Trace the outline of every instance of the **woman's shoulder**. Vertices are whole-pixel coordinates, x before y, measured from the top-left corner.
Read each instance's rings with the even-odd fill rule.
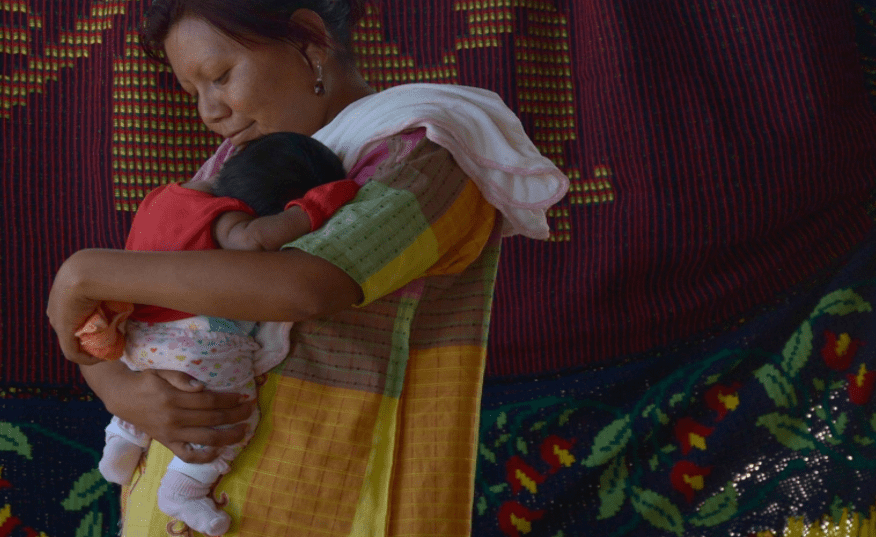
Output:
[[[451,168],[459,168],[452,155],[447,149],[427,138],[425,127],[405,130],[385,137],[373,144],[353,166],[347,176],[361,186],[368,182],[375,180],[385,182],[405,168],[413,166],[427,175],[442,169],[447,171]]]

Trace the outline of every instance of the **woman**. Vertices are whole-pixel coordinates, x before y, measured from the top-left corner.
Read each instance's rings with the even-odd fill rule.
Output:
[[[158,476],[173,454],[188,462],[206,462],[219,447],[239,441],[244,430],[213,428],[244,420],[253,409],[235,396],[205,392],[185,375],[164,371],[133,373],[120,363],[95,363],[79,349],[72,333],[103,299],[149,304],[202,315],[261,321],[294,321],[291,353],[259,389],[263,421],[252,443],[216,487],[234,521],[231,535],[469,534],[479,399],[492,291],[501,236],[514,233],[546,238],[544,210],[564,195],[568,180],[527,140],[519,124],[494,95],[473,89],[414,86],[374,94],[357,71],[347,43],[358,10],[338,1],[253,2],[245,13],[235,1],[158,0],[151,5],[143,24],[144,47],[150,55],[169,64],[183,88],[197,99],[199,113],[206,126],[227,139],[199,176],[209,175],[230,150],[272,132],[291,131],[314,136],[342,156],[350,177],[363,184],[358,196],[317,231],[277,252],[141,252],[89,250],[76,253],[59,269],[47,309],[66,357],[83,365],[83,375],[111,412],[149,434],[155,441],[125,497],[125,534],[156,535],[179,530],[154,507]],[[203,452],[190,449],[191,443],[214,447]]]

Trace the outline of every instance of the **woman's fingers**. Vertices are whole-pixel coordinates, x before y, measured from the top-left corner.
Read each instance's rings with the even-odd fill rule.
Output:
[[[58,339],[62,353],[66,359],[80,365],[93,365],[102,361],[87,353],[82,351],[78,339],[74,336],[65,337],[58,333]]]
[[[243,438],[245,430],[243,425],[236,425],[250,417],[255,407],[255,401],[242,401],[241,395],[230,393],[215,393],[197,386],[197,391],[183,391],[177,387],[181,385],[189,390],[196,389],[190,383],[191,377],[183,373],[159,370],[133,372],[120,362],[103,362],[96,365],[82,368],[83,375],[111,413],[128,422],[166,446],[192,443],[213,446],[223,446],[238,442]],[[188,453],[177,447],[175,453],[200,460],[209,459],[210,453]]]
[[[176,389],[186,392],[201,392],[204,388],[204,383],[197,380],[191,376],[181,371],[165,370],[156,370],[154,373]]]
[[[173,452],[175,456],[187,463],[196,464],[205,464],[214,460],[218,455],[218,448],[209,448],[196,449],[191,443],[174,442],[164,445]]]
[[[210,462],[218,456],[221,446],[239,443],[244,439],[246,432],[246,424],[240,424],[230,428],[215,429],[207,428],[190,428],[182,431],[182,436],[187,439],[183,441],[164,441],[159,438],[154,438],[167,447],[178,457],[185,462],[199,464]]]
[[[168,421],[167,426],[175,428],[205,428],[211,430],[218,427],[228,427],[239,423],[249,418],[255,407],[253,403],[246,403],[224,408],[209,407],[197,408],[185,408],[177,409],[171,421]]]

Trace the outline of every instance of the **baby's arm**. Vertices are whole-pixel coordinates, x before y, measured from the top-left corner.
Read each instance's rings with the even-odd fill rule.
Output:
[[[255,217],[241,211],[230,211],[222,214],[214,221],[213,228],[214,237],[219,246],[224,249],[259,251],[272,251],[279,250],[283,245],[293,241],[311,231],[311,224],[310,219],[306,212],[299,206],[295,206],[278,214],[262,217]]]
[[[220,247],[224,249],[273,251],[320,227],[336,210],[355,197],[359,187],[354,181],[346,179],[324,184],[309,190],[302,198],[291,201],[283,212],[271,216],[256,217],[241,211],[230,211],[222,214],[214,222],[213,229],[214,237]]]

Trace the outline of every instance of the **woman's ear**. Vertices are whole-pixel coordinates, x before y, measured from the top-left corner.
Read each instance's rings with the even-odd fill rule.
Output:
[[[302,8],[295,11],[290,18],[290,22],[294,25],[306,28],[312,31],[317,40],[308,40],[300,50],[312,67],[318,65],[325,65],[331,53],[334,43],[334,38],[328,30],[322,18],[315,12],[311,10]]]

